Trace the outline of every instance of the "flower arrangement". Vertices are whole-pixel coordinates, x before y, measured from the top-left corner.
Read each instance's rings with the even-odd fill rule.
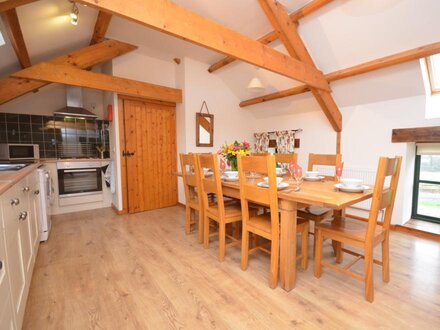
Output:
[[[249,155],[251,146],[249,142],[244,141],[240,143],[237,141],[233,142],[235,143],[229,144],[225,143],[218,152],[218,154],[222,155],[228,162],[231,167],[231,170],[235,171],[238,170],[237,163],[237,155]]]

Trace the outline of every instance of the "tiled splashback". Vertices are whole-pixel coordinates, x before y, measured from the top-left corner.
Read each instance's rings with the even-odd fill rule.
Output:
[[[96,148],[98,146],[104,146],[107,151],[109,150],[109,122],[101,120],[89,120],[77,118],[64,118],[60,117],[4,113],[0,113],[0,143],[30,143],[40,145],[40,158],[62,158],[97,157],[101,156]]]

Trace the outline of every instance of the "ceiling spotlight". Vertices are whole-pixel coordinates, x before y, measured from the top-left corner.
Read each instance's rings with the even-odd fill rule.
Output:
[[[70,14],[71,20],[71,24],[76,26],[78,23],[79,10],[75,2],[72,2],[72,9]]]

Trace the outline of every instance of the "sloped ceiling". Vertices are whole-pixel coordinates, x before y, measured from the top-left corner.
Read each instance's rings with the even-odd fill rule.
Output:
[[[440,21],[437,16],[440,11],[440,0],[336,0],[300,21],[299,31],[317,65],[323,72],[327,73],[408,49],[439,41]],[[27,47],[33,64],[52,58],[89,44],[97,14],[96,10],[80,5],[79,25],[74,27],[69,22],[70,3],[66,0],[41,0],[17,9]],[[344,106],[425,94],[419,65],[417,61],[331,83],[335,99],[339,106]],[[139,45],[151,50],[151,55],[169,59],[186,56],[210,64],[222,58],[222,55],[114,16],[106,36]],[[203,0],[173,0],[178,4],[253,38],[258,38],[272,29],[256,0],[207,1]],[[214,73],[219,76],[240,99],[258,96],[247,91],[246,85],[255,74],[268,86],[264,94],[296,86],[297,82],[243,63],[236,62]],[[1,24],[0,28],[6,40],[7,45],[0,47],[0,76],[4,77],[19,69],[18,62]],[[295,96],[269,104],[280,109],[297,101],[301,103],[307,96]],[[305,5],[309,0],[281,0],[291,12]],[[285,53],[284,47],[277,41],[273,46]]]

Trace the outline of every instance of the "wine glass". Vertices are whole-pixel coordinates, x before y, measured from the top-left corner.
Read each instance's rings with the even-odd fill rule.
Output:
[[[300,184],[302,183],[303,177],[302,168],[299,166],[297,166],[294,171],[294,175],[293,173],[294,179],[296,186],[294,190],[295,191],[299,191],[300,189]]]
[[[294,176],[296,164],[294,162],[290,162],[288,167],[288,171],[289,171],[291,177],[291,181],[294,182],[295,180],[294,181]]]
[[[337,164],[335,174],[337,181],[337,183],[340,183],[341,175],[342,177],[343,165],[345,163],[341,162],[343,163]]]

